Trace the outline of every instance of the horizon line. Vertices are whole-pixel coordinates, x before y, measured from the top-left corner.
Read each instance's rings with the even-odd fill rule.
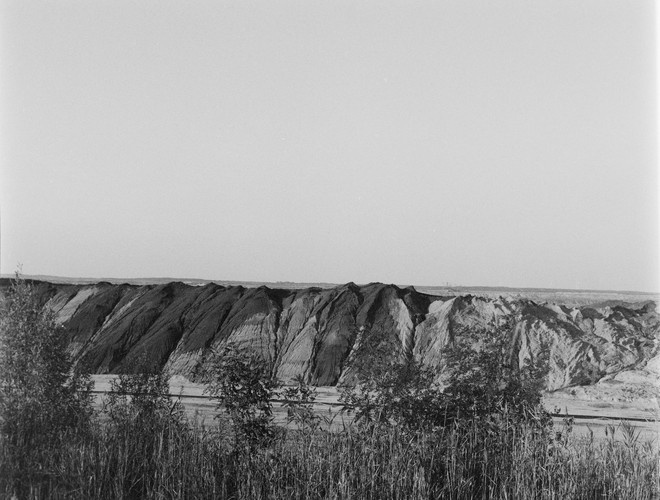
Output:
[[[324,281],[302,281],[280,280],[276,281],[258,280],[242,280],[195,278],[153,277],[120,278],[110,277],[81,277],[40,274],[19,274],[22,278],[38,281],[60,280],[67,281],[88,281],[92,283],[109,282],[119,282],[128,283],[132,281],[159,282],[199,282],[212,283],[243,284],[259,286],[284,284],[317,286],[322,285],[332,287],[341,286],[345,284],[354,282],[339,283]],[[517,290],[538,291],[576,292],[619,293],[629,294],[660,295],[660,291],[619,290],[615,289],[571,288],[537,287],[513,286],[473,285],[456,284],[436,285],[428,285],[388,283],[403,288],[410,286],[421,289],[470,289],[493,290],[508,290],[513,291]],[[12,279],[16,274],[0,273],[0,279]],[[389,284],[382,281],[373,281],[357,285],[365,285],[376,283]],[[158,283],[141,283],[145,285]]]

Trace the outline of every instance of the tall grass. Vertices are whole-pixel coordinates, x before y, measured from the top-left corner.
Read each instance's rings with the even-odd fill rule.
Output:
[[[230,428],[207,427],[177,419],[153,419],[118,428],[107,425],[98,426],[95,431],[65,433],[40,452],[8,446],[5,438],[0,449],[0,493],[4,498],[131,499],[219,498],[236,499],[280,498],[307,499],[490,499],[653,499],[660,493],[659,454],[649,443],[640,443],[631,427],[610,428],[608,440],[550,439],[534,425],[522,424],[504,414],[496,421],[474,420],[434,431],[408,432],[398,427],[376,426],[366,429],[349,428],[339,432],[305,429],[279,431],[266,447],[256,447],[234,442]],[[22,470],[15,468],[16,458],[21,458]],[[611,432],[623,433],[622,440],[615,437]]]

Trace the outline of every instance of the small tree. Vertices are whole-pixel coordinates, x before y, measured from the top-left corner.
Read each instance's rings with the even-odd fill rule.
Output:
[[[130,429],[139,429],[143,431],[159,431],[161,428],[182,423],[184,418],[184,412],[183,407],[179,400],[172,400],[169,394],[169,387],[167,375],[161,371],[146,369],[140,373],[130,374],[121,374],[115,379],[111,381],[111,389],[104,402],[104,412],[108,415],[110,422],[115,428]]]
[[[280,384],[272,375],[265,361],[255,353],[240,348],[233,344],[228,344],[221,349],[213,352],[213,358],[206,375],[208,384],[207,393],[218,399],[218,409],[223,410],[229,415],[233,424],[237,443],[245,444],[252,448],[268,444],[274,435],[272,407],[271,400]]]
[[[547,371],[547,359],[542,357],[535,366],[528,362],[519,367],[512,363],[510,345],[511,323],[505,323],[478,330],[467,330],[456,336],[443,352],[445,387],[438,382],[440,372],[423,365],[412,357],[392,356],[393,346],[382,342],[382,336],[366,331],[355,359],[363,359],[355,371],[358,383],[343,390],[340,399],[344,404],[344,411],[354,412],[356,421],[361,424],[378,425],[400,424],[409,429],[421,429],[446,426],[462,420],[466,421],[506,413],[507,419],[527,420],[545,427],[552,421],[541,405],[541,391],[544,376]]]
[[[300,373],[294,379],[294,385],[284,388],[282,395],[285,401],[284,405],[287,409],[287,420],[289,424],[294,423],[301,429],[316,430],[321,422],[321,417],[314,412],[313,406],[317,396],[317,392],[315,388],[309,385]]]
[[[48,485],[48,467],[64,447],[67,438],[89,431],[92,412],[89,376],[73,372],[71,360],[67,354],[67,339],[53,312],[41,304],[32,285],[17,276],[2,299],[0,322],[0,447],[3,453],[0,471],[0,477],[14,497],[27,498],[29,485],[35,482]]]
[[[0,428],[5,439],[20,439],[26,446],[34,446],[39,441],[47,440],[66,430],[87,425],[92,413],[89,375],[74,373],[72,361],[67,353],[67,339],[63,328],[57,324],[54,312],[41,305],[32,285],[21,279],[17,274],[2,302],[2,315],[0,319]]]
[[[542,410],[541,401],[541,392],[548,369],[548,353],[543,351],[533,365],[528,359],[520,366],[517,361],[517,354],[511,350],[513,326],[510,320],[500,324],[478,329],[466,329],[460,332],[446,348],[444,353],[446,373],[448,384],[444,390],[452,418],[487,416],[494,414],[506,407],[508,414],[512,417],[523,419]],[[543,424],[547,424],[550,418],[545,418]]]
[[[445,420],[445,398],[436,382],[436,374],[411,356],[406,356],[391,340],[397,337],[382,335],[380,331],[364,330],[353,358],[357,361],[352,365],[357,381],[356,385],[345,387],[341,392],[340,401],[344,404],[343,411],[354,413],[356,422],[361,425],[399,425],[412,430],[424,429],[443,424]]]

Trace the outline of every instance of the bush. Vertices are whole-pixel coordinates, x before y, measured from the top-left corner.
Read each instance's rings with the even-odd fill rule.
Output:
[[[446,398],[435,381],[435,375],[431,370],[413,359],[401,361],[386,361],[366,374],[357,374],[358,385],[342,388],[340,402],[344,404],[343,411],[354,413],[354,419],[357,424],[369,426],[386,425],[395,425],[412,430],[419,430],[442,426],[446,423]]]
[[[315,431],[318,428],[322,420],[320,416],[315,413],[313,408],[317,395],[316,389],[308,384],[305,380],[303,376],[299,374],[294,379],[295,385],[285,388],[282,394],[284,401],[284,405],[287,409],[287,423],[297,425],[299,429]]]
[[[517,361],[517,353],[511,349],[513,325],[510,321],[480,329],[465,329],[446,347],[444,355],[447,385],[444,390],[447,400],[448,412],[450,419],[485,417],[501,412],[505,407],[510,417],[525,420],[532,415],[538,415],[539,411],[546,414],[541,424],[549,425],[550,417],[541,406],[541,393],[548,370],[548,353],[544,351],[534,363],[527,359],[521,366]]]
[[[421,430],[446,425],[446,398],[437,382],[437,373],[403,352],[396,343],[395,336],[385,334],[378,330],[365,329],[361,331],[355,351],[352,368],[357,382],[354,386],[342,387],[340,401],[344,404],[343,411],[354,414],[354,420],[358,425],[371,427],[395,425],[405,430]]]
[[[115,379],[111,381],[111,390],[104,402],[104,413],[108,416],[110,425],[116,428],[126,428],[137,427],[143,430],[150,430],[144,427],[158,427],[181,423],[184,418],[184,412],[180,401],[170,399],[168,379],[164,372],[145,369],[143,372],[134,374],[121,374]]]
[[[74,373],[72,362],[66,351],[67,339],[63,329],[56,321],[54,312],[42,306],[32,286],[17,275],[2,301],[2,315],[0,319],[0,439],[10,459],[3,462],[2,476],[13,479],[16,490],[20,490],[24,478],[41,470],[43,462],[51,455],[58,453],[63,437],[74,430],[79,433],[89,428],[92,412],[89,376]]]
[[[429,429],[447,426],[457,422],[479,419],[492,423],[506,411],[507,421],[516,418],[533,423],[542,430],[551,425],[551,418],[541,405],[541,391],[544,376],[547,371],[547,360],[541,359],[536,366],[526,363],[519,367],[512,363],[510,345],[512,327],[509,322],[500,326],[461,332],[445,347],[442,366],[435,370],[423,365],[411,356],[391,356],[392,348],[382,340],[385,336],[377,332],[366,331],[363,335],[356,358],[365,360],[356,369],[357,385],[343,389],[340,401],[344,403],[344,411],[354,412],[357,424],[400,425],[412,430]]]
[[[218,351],[214,351],[212,361],[206,375],[208,385],[207,393],[218,399],[218,409],[227,413],[232,420],[237,444],[246,445],[251,448],[267,445],[274,436],[272,405],[271,400],[280,384],[272,375],[265,361],[255,353],[240,348],[233,344],[228,344]]]

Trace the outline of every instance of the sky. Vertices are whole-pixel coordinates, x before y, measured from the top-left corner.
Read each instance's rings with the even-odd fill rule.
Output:
[[[656,14],[653,1],[636,0],[278,1],[88,0],[0,1],[0,271],[78,277],[164,277],[227,280],[470,285],[660,291],[657,127]]]

